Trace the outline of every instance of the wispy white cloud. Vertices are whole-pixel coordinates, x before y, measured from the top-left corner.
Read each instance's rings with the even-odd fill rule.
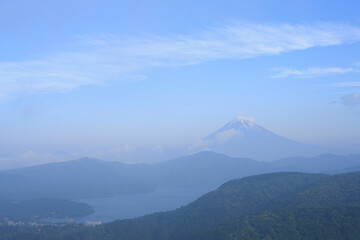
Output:
[[[305,25],[275,24],[271,25],[253,24],[234,24],[215,28],[210,28],[194,36],[185,35],[171,36],[152,36],[140,38],[128,38],[107,34],[88,36],[82,36],[80,43],[76,43],[79,50],[66,51],[54,53],[32,61],[6,62],[0,63],[0,100],[21,93],[38,93],[58,91],[69,91],[85,85],[100,84],[132,78],[142,75],[141,71],[147,68],[190,65],[212,60],[225,58],[242,59],[265,55],[278,54],[295,50],[305,49],[317,46],[328,46],[355,42],[360,40],[360,27],[341,24],[321,24]],[[352,71],[348,69],[333,69],[327,71]],[[292,75],[301,75],[296,72]]]
[[[274,78],[286,78],[290,77],[303,78],[308,78],[321,77],[331,75],[344,74],[354,72],[360,72],[360,68],[347,67],[349,68],[336,67],[332,67],[324,68],[314,67],[316,68],[296,69],[283,69],[279,70],[276,74],[271,77]]]
[[[330,84],[330,86],[335,87],[360,87],[360,81],[358,82],[339,82]]]

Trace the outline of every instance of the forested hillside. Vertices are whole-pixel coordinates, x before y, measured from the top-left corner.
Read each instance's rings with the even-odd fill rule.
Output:
[[[122,239],[126,240],[159,239],[242,239],[355,239],[360,233],[359,221],[360,217],[360,172],[332,176],[315,174],[287,173],[275,173],[248,177],[231,181],[224,184],[216,190],[209,193],[183,208],[168,212],[158,213],[135,219],[118,221],[91,228],[80,226],[69,226],[64,228],[48,227],[43,228],[41,232],[37,232],[33,229],[19,229],[13,232],[10,228],[2,231],[2,239],[34,239],[87,239]]]

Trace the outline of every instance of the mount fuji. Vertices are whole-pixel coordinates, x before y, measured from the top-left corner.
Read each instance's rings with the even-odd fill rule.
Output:
[[[292,156],[314,156],[321,153],[321,149],[317,147],[300,143],[280,136],[266,129],[255,123],[254,119],[241,116],[239,116],[218,130],[203,139],[193,148],[197,151],[208,150],[224,154],[233,157],[246,157],[264,161],[275,160]]]

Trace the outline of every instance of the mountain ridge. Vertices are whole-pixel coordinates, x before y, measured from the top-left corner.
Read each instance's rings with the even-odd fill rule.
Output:
[[[360,165],[360,154],[344,156],[329,154],[311,158],[301,158],[297,157],[270,162],[262,162],[247,158],[234,158],[221,154],[207,151],[158,163],[148,164],[128,164],[117,162],[108,162],[86,158],[60,163],[52,163],[24,168],[2,171],[0,173],[0,195],[11,198],[19,199],[39,197],[86,198],[91,197],[112,196],[116,194],[136,192],[149,192],[158,187],[216,186],[233,179],[253,175],[283,171],[291,171],[315,173],[328,173],[332,171],[351,171]]]
[[[301,143],[278,135],[257,124],[254,119],[240,116],[229,122],[219,129],[202,139],[197,145],[193,147],[194,149],[215,151],[216,152],[225,154],[234,157],[245,157],[263,161],[270,161],[293,156],[314,156],[321,153],[321,148]]]

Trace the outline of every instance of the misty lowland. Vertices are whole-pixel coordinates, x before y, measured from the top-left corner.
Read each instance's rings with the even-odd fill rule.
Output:
[[[38,0],[1,0],[0,5],[0,240],[329,240],[360,240],[360,2],[355,0],[295,0],[289,1],[267,0],[222,1],[194,0],[132,0],[66,0],[60,1]]]

